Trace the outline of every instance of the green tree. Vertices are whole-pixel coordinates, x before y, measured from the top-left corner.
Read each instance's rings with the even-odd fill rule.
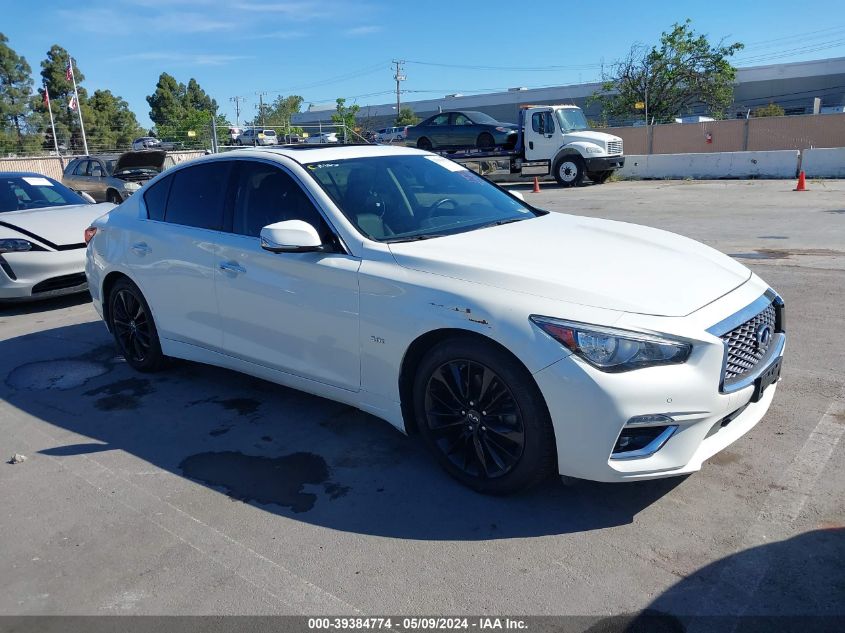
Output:
[[[740,43],[710,45],[706,35],[696,34],[689,19],[681,24],[674,24],[670,31],[662,33],[659,45],[649,48],[640,44],[634,45],[624,59],[615,63],[603,81],[601,92],[590,99],[602,105],[604,115],[611,120],[623,120],[642,116],[644,112],[635,105],[644,101],[648,111],[648,118],[660,122],[670,122],[677,116],[688,113],[695,104],[704,104],[713,118],[722,118],[733,97],[733,84],[737,71],[727,60],[745,46]]]
[[[186,86],[177,82],[175,78],[164,71],[158,79],[154,93],[145,98],[150,107],[149,117],[157,126],[170,124],[183,118],[185,114],[185,100]]]
[[[134,138],[143,135],[143,130],[138,123],[135,114],[130,110],[127,102],[119,96],[114,95],[108,90],[96,90],[87,102],[89,112],[86,117],[87,132],[89,147],[93,150],[129,149]]]
[[[79,125],[77,112],[69,108],[70,102],[74,94],[72,81],[66,80],[66,67],[70,57],[68,51],[59,45],[54,44],[47,53],[46,57],[41,63],[41,76],[44,84],[49,91],[57,134],[60,143],[64,142],[73,151],[83,151],[83,146],[81,132]],[[83,118],[87,118],[90,112],[87,107],[87,92],[81,84],[85,79],[84,75],[74,62],[74,74],[78,88],[79,102],[78,107],[82,108]],[[52,148],[53,142],[49,131],[48,138],[45,142],[45,147]],[[40,112],[46,113],[46,105],[38,108]],[[43,88],[40,92],[43,101]]]
[[[38,134],[38,116],[33,112],[31,96],[32,92],[31,69],[25,58],[8,46],[8,38],[0,32],[0,128],[7,143],[0,143],[0,147],[5,149],[13,146],[20,152],[24,151],[32,138]]]
[[[765,106],[759,107],[752,111],[752,117],[770,117],[785,116],[785,109],[775,103],[771,103]]]
[[[356,126],[356,115],[360,110],[360,106],[356,104],[346,107],[344,98],[338,98],[336,101],[336,112],[330,116],[332,120],[339,128],[338,132],[341,136],[344,143],[352,141],[352,135]]]
[[[145,97],[151,109],[149,115],[155,126],[154,130],[157,136],[163,140],[177,142],[186,147],[209,147],[211,134],[211,122],[213,117],[219,126],[225,125],[225,118],[217,114],[218,104],[205,92],[193,77],[186,86],[167,73],[161,73],[153,94]]]
[[[402,126],[415,125],[421,120],[414,113],[410,107],[402,107],[395,121],[395,126]]]
[[[283,96],[279,95],[272,103],[264,104],[263,119],[262,118],[262,112],[258,112],[255,117],[251,122],[246,123],[250,126],[255,126],[264,125],[276,129],[278,135],[283,136],[291,134],[302,134],[302,128],[291,125],[292,116],[300,112],[304,99],[298,95]]]

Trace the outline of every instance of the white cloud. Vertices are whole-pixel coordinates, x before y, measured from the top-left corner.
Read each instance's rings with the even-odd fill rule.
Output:
[[[253,58],[250,56],[200,53],[170,52],[157,51],[151,52],[144,52],[125,55],[113,58],[114,61],[167,61],[175,65],[208,66],[221,66],[232,62]]]
[[[345,34],[349,36],[361,36],[373,34],[378,32],[382,30],[381,27],[374,25],[361,25],[363,26],[354,27],[349,29],[345,31]]]

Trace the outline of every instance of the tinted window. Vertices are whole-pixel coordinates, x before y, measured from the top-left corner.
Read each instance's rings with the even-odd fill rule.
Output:
[[[435,126],[443,126],[448,125],[449,121],[449,114],[445,113],[437,116],[430,120],[428,125]]]
[[[474,111],[465,113],[470,117],[478,124],[491,124],[495,125],[499,122],[488,115],[482,112]]]
[[[68,164],[64,171],[64,175],[69,175],[73,174],[79,162],[79,159],[75,159]]]
[[[147,215],[149,219],[159,221],[164,221],[167,199],[173,178],[172,176],[163,179],[157,182],[150,187],[147,187],[143,197],[145,205],[147,209]]]
[[[83,176],[87,174],[87,170],[91,162],[87,160],[81,160],[74,171],[74,175],[78,175]]]
[[[456,113],[454,120],[454,125],[472,125],[472,121],[468,117],[461,113]]]
[[[326,242],[330,233],[319,213],[298,183],[288,174],[279,168],[269,164],[247,161],[239,163],[235,196],[232,231],[238,234],[258,237],[263,226],[286,220],[302,220],[312,225]]]
[[[217,230],[222,229],[222,217],[224,198],[230,166],[230,161],[215,161],[186,168],[175,173],[167,203],[165,218],[166,222],[201,228]]]

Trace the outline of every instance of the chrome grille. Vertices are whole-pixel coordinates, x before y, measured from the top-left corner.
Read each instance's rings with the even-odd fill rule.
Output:
[[[745,375],[752,371],[765,356],[774,338],[776,322],[776,314],[774,305],[770,303],[764,310],[732,330],[722,335],[721,339],[726,343],[727,353],[724,380],[728,381]],[[757,332],[762,325],[768,325],[771,329],[771,335],[765,345],[759,344],[757,340]]]
[[[623,145],[621,140],[616,141],[607,141],[607,151],[608,155],[621,155],[623,150]]]

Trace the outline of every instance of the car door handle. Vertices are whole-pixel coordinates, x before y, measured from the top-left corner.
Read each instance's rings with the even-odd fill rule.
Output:
[[[219,265],[219,269],[222,271],[235,274],[241,274],[246,273],[246,269],[239,265],[235,262],[221,262]]]
[[[144,242],[140,242],[132,245],[131,250],[138,255],[142,256],[150,253],[152,249]]]

